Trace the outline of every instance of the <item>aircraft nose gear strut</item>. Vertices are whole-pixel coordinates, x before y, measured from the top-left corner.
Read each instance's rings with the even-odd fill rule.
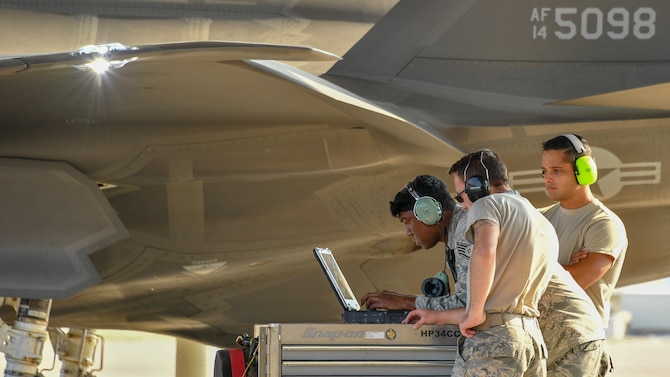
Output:
[[[62,363],[61,376],[94,377],[93,372],[101,371],[103,365],[104,343],[104,338],[94,333],[94,331],[89,329],[79,329],[71,328],[67,334],[58,328],[57,333],[56,352]],[[95,354],[98,343],[101,343],[100,360],[100,368],[93,369]]]
[[[45,299],[21,299],[18,308],[18,312],[13,327],[0,321],[0,351],[5,353],[6,365],[4,376],[42,376],[38,371],[38,367],[42,359],[42,351],[47,335],[46,331],[51,304],[51,300]],[[7,304],[7,298],[0,298]]]
[[[79,329],[71,328],[67,334],[62,330],[53,328],[47,329],[52,301],[48,299],[23,299],[0,297],[0,314],[6,314],[2,317],[9,322],[6,309],[11,308],[16,314],[14,324],[9,324],[0,319],[0,352],[5,353],[6,362],[5,377],[44,377],[38,368],[42,360],[43,347],[49,333],[51,337],[53,347],[62,364],[60,375],[70,377],[94,377],[93,372],[102,371],[104,347],[104,339],[89,329]],[[101,344],[100,359],[100,368],[93,368],[97,344]]]

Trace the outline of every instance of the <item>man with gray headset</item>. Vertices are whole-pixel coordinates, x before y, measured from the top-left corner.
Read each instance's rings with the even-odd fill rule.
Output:
[[[396,194],[394,200],[389,203],[391,215],[399,219],[403,225],[407,236],[411,237],[418,247],[429,249],[441,242],[445,242],[445,260],[455,281],[454,289],[443,288],[441,292],[434,292],[430,295],[416,295],[385,291],[368,293],[362,297],[361,304],[370,309],[411,310],[418,308],[424,308],[436,310],[446,310],[465,307],[466,298],[466,280],[472,247],[464,238],[464,221],[465,213],[462,207],[456,204],[450,195],[443,181],[436,177],[428,175],[418,175]]]
[[[425,324],[441,324],[458,323],[463,337],[459,338],[457,357],[452,376],[503,375],[528,376],[546,376],[546,348],[538,323],[538,301],[548,285],[558,253],[558,240],[552,226],[535,208],[530,202],[509,188],[506,166],[496,154],[487,149],[468,154],[452,165],[448,173],[453,175],[457,198],[467,210],[466,237],[473,245],[467,286],[468,294],[466,308],[462,310],[440,311],[416,310],[410,312],[404,323],[415,323],[415,328]]]

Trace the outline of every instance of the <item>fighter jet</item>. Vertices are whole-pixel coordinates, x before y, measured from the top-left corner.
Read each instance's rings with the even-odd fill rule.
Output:
[[[445,261],[442,251],[418,251],[388,210],[388,200],[417,174],[434,174],[452,184],[446,169],[466,152],[488,147],[500,154],[510,170],[511,185],[539,207],[548,204],[540,172],[541,141],[563,133],[580,133],[592,146],[600,173],[593,192],[625,222],[630,244],[619,286],[670,277],[667,164],[670,66],[667,25],[670,6],[662,1],[497,1],[493,0],[415,1],[267,1],[248,3],[166,1],[0,1],[3,57],[0,61],[0,205],[1,295],[20,317],[21,298],[28,309],[33,301],[45,328],[124,329],[168,334],[222,347],[234,346],[239,334],[252,332],[254,323],[339,321],[342,312],[311,253],[314,246],[332,249],[356,293],[385,289],[418,293],[420,283]]]

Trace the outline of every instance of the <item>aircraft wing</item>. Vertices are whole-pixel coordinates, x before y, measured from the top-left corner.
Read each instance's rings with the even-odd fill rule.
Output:
[[[50,325],[144,330],[187,337],[212,344],[233,344],[234,338],[255,323],[336,320],[342,312],[310,251],[316,246],[332,247],[343,265],[355,266],[351,278],[361,289],[376,290],[358,267],[367,260],[411,251],[415,247],[403,236],[396,220],[389,216],[388,200],[418,172],[441,174],[463,152],[449,145],[448,139],[418,126],[324,80],[271,59],[337,59],[330,54],[300,47],[209,42],[140,46],[129,50],[117,45],[101,50],[15,58],[1,61],[0,90],[4,107],[0,138],[2,184],[3,211],[2,249],[23,257],[3,264],[4,269],[13,271],[13,286],[3,279],[0,294],[59,298],[53,305]],[[44,184],[54,163],[63,164],[89,186],[100,187],[113,211],[108,214],[120,234],[97,252],[75,250],[79,264],[90,261],[100,275],[87,278],[88,288],[67,283],[73,269],[64,263],[71,257],[52,241],[69,236],[75,245],[91,232],[80,227],[89,221],[60,197],[76,199],[76,189]],[[86,65],[101,55],[120,64],[101,75]],[[17,164],[30,164],[33,173],[25,178],[9,179]],[[34,274],[51,266],[54,271],[38,286]],[[28,261],[46,258],[40,269]],[[83,205],[88,213],[100,211]],[[22,232],[7,238],[17,228]]]

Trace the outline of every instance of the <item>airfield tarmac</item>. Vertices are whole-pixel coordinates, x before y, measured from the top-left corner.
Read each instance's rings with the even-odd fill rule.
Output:
[[[155,377],[174,377],[174,366],[169,361],[174,353],[174,339],[155,335],[147,335],[146,341],[138,338],[124,340],[122,336],[117,338],[109,334],[111,338],[109,344],[114,343],[113,351],[115,360],[108,360],[112,355],[105,356],[105,369],[96,376],[101,377],[144,377],[148,375]],[[632,336],[622,339],[612,339],[608,340],[614,360],[615,368],[614,377],[668,377],[668,372],[670,349],[670,336]],[[145,352],[149,349],[153,349],[156,353],[149,355]],[[192,376],[195,377],[211,377],[212,373],[207,376]]]
[[[663,377],[668,376],[668,367],[670,363],[667,356],[670,355],[670,336],[650,336],[638,337],[628,336],[623,339],[608,340],[614,361],[615,370],[613,376],[620,377],[636,377],[640,376],[653,377]]]
[[[174,377],[175,373],[176,342],[174,338],[158,335],[119,331],[101,331],[106,339],[104,362],[104,369],[93,374],[98,377]],[[623,339],[612,339],[608,340],[614,360],[615,368],[614,377],[668,377],[668,370],[670,350],[670,336],[628,336]],[[59,377],[60,362],[56,362],[55,370],[43,372],[45,377]],[[45,346],[45,364],[51,365],[53,354],[49,346]],[[0,370],[4,369],[4,357],[0,357]],[[190,376],[193,377],[211,377],[214,373],[209,373],[204,376]],[[208,352],[215,353],[216,349],[208,347]]]

